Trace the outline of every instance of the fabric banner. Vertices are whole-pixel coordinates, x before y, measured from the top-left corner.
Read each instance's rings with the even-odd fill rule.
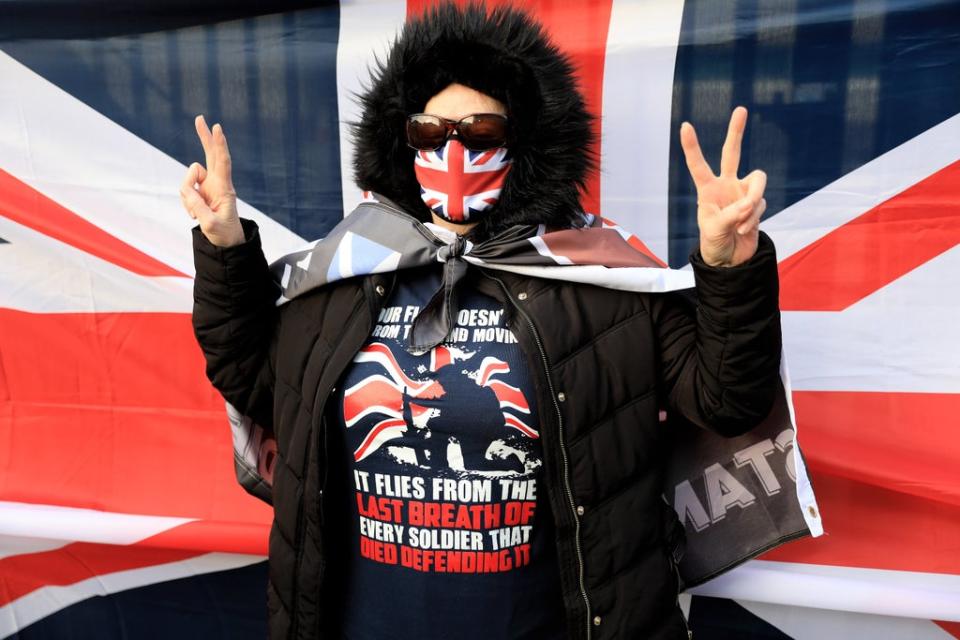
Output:
[[[687,586],[697,586],[766,551],[809,534],[819,537],[830,522],[822,523],[796,434],[786,365],[783,361],[780,378],[788,385],[782,388],[770,416],[749,433],[731,439],[708,433],[675,417],[667,419],[672,437],[674,454],[668,465],[665,492],[667,500],[684,521],[687,539],[680,565],[681,576]]]
[[[272,2],[267,13],[251,4],[204,0],[190,3],[87,0],[67,3],[9,0],[0,7],[0,339],[0,638],[75,637],[77,628],[101,639],[160,630],[171,636],[263,637],[265,630],[264,560],[272,509],[237,485],[224,401],[208,382],[190,324],[192,276],[191,226],[176,193],[189,164],[204,159],[192,125],[197,113],[222,124],[230,143],[241,216],[257,221],[269,261],[326,235],[363,197],[351,180],[349,124],[375,55],[382,57],[402,21],[431,0],[373,0],[345,3]],[[780,262],[782,319],[795,421],[826,535],[792,541],[695,588],[682,598],[697,637],[708,637],[722,620],[739,637],[945,639],[960,636],[960,505],[960,442],[956,430],[960,394],[960,302],[943,290],[960,272],[960,6],[954,0],[846,0],[800,3],[687,0],[593,0],[565,3],[524,2],[574,60],[599,136],[600,171],[590,180],[583,206],[634,233],[657,263],[681,270],[697,238],[694,193],[676,136],[682,121],[694,123],[708,161],[717,159],[731,109],[742,103],[750,112],[740,166],[768,172],[767,211],[761,227],[774,241]],[[692,539],[712,537],[729,521],[776,518],[762,506],[795,490],[785,425],[715,458],[697,456],[666,492]]]

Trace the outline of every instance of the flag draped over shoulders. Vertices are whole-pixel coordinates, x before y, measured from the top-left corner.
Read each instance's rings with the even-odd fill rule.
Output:
[[[587,214],[582,227],[550,230],[542,225],[516,226],[477,244],[436,225],[420,223],[381,196],[372,193],[325,237],[276,259],[269,267],[281,292],[275,303],[280,306],[314,289],[348,278],[443,263],[443,282],[412,323],[409,350],[420,353],[441,345],[454,327],[456,288],[469,265],[537,277],[653,294],[693,288],[693,272],[666,268],[647,252],[640,241],[611,221]],[[786,367],[781,362],[781,384],[771,414],[750,432],[731,439],[706,430],[676,425],[663,495],[677,510],[694,518],[695,529],[687,534],[686,551],[679,566],[686,585],[696,585],[725,572],[763,552],[799,537],[824,533],[819,510],[797,441]],[[269,433],[228,403],[227,410],[231,420],[238,482],[253,495],[270,501],[269,462],[277,447]],[[766,462],[766,455],[776,448],[786,453],[790,472],[785,481],[794,485],[781,492],[779,481]],[[755,475],[769,489],[763,495],[748,491],[745,474]],[[710,507],[699,502],[690,482],[704,482]],[[724,519],[725,512],[734,504],[745,511],[740,517]]]

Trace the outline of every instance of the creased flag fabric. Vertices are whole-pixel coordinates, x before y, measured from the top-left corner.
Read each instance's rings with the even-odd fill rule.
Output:
[[[204,378],[204,363],[190,326],[192,275],[190,226],[176,193],[188,165],[204,159],[191,122],[197,113],[222,124],[230,142],[241,216],[256,220],[270,261],[326,234],[363,196],[352,182],[350,129],[373,56],[383,56],[400,23],[429,0],[374,0],[342,4],[272,3],[267,14],[250,5],[207,0],[179,3],[79,0],[64,4],[11,0],[0,5],[0,384],[0,638],[263,637],[266,631],[265,556],[271,510],[236,484],[230,430],[222,399]],[[676,137],[681,121],[693,121],[708,160],[716,162],[731,109],[741,103],[751,111],[740,166],[769,173],[763,229],[774,239],[780,261],[782,322],[796,422],[827,535],[789,543],[681,597],[697,638],[725,629],[738,637],[944,639],[960,637],[960,444],[957,415],[960,404],[960,303],[949,291],[960,270],[960,9],[953,0],[843,0],[805,3],[690,0],[588,0],[571,4],[536,0],[525,4],[572,57],[599,136],[600,171],[589,182],[583,206],[633,234],[654,265],[682,269],[697,237],[694,194]],[[724,464],[756,496],[791,487],[790,470],[775,439]],[[690,484],[705,512],[681,514],[691,536],[748,507],[712,513],[703,477]],[[386,270],[399,255],[373,251],[357,236],[327,268],[348,278],[355,252]],[[575,246],[537,246],[540,255],[578,262]]]

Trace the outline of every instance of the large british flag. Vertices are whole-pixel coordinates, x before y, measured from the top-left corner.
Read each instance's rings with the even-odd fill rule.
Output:
[[[266,16],[246,4],[212,0],[144,6],[131,0],[77,0],[53,12],[49,2],[10,0],[0,8],[0,638],[262,638],[266,632],[264,558],[271,511],[236,485],[223,401],[208,383],[190,325],[192,270],[189,228],[176,193],[188,164],[203,157],[191,123],[198,112],[223,125],[229,137],[242,215],[257,220],[270,260],[322,235],[362,197],[351,180],[349,122],[355,118],[368,63],[384,52],[406,14],[421,10],[425,0],[387,0],[312,7],[302,2],[274,3]],[[942,639],[960,637],[960,331],[960,301],[950,292],[960,270],[960,10],[955,0],[836,0],[825,2],[674,0],[525,2],[576,61],[587,102],[597,118],[602,169],[592,180],[584,205],[637,234],[657,260],[680,268],[696,238],[694,190],[682,162],[676,130],[684,119],[696,123],[707,157],[717,157],[731,108],[742,103],[752,111],[741,164],[768,172],[766,231],[775,241],[781,263],[783,324],[799,430],[828,535],[791,543],[683,596],[697,637]]]

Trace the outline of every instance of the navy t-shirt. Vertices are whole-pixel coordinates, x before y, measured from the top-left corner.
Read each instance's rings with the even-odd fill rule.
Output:
[[[405,350],[412,321],[440,285],[440,268],[399,273],[397,286],[381,313],[375,329],[344,376],[338,397],[344,450],[348,472],[346,507],[350,529],[343,634],[348,640],[552,639],[564,637],[565,630],[552,520],[542,478],[543,460],[533,386],[524,356],[507,324],[503,307],[498,301],[471,290],[460,290],[457,323],[445,343],[422,355],[412,355]]]

